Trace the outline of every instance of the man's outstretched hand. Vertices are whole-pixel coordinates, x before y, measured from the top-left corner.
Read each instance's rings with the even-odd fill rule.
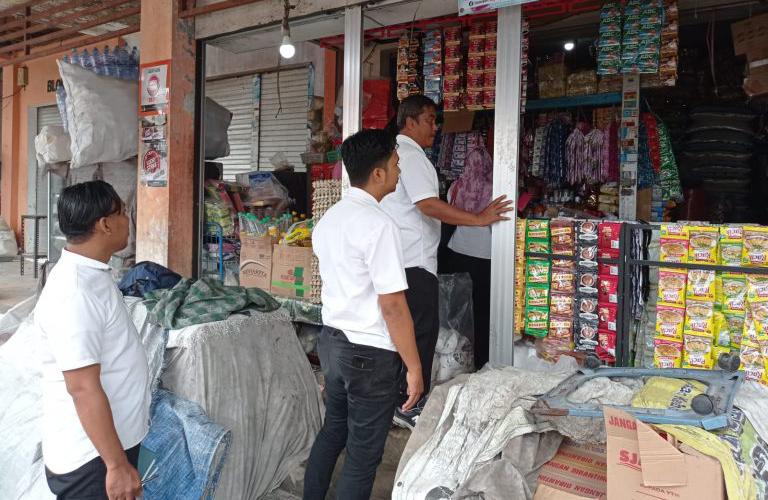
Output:
[[[483,211],[478,214],[479,226],[488,226],[496,222],[509,220],[509,217],[503,215],[514,210],[513,200],[507,200],[506,195],[502,195],[491,202]]]

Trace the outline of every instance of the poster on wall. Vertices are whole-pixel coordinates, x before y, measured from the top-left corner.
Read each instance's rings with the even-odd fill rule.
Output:
[[[165,114],[168,106],[170,97],[169,86],[169,65],[170,61],[161,61],[141,65],[140,94],[141,94],[140,107],[140,112],[144,115],[161,114]]]
[[[461,16],[482,13],[506,7],[531,3],[534,3],[538,0],[458,0],[459,14]]]
[[[167,186],[168,176],[168,165],[167,144],[164,140],[158,141],[153,141],[141,142],[140,171],[140,178],[142,185],[150,187],[163,187]]]

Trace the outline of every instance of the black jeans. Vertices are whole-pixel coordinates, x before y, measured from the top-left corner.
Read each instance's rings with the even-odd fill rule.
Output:
[[[397,352],[350,343],[342,331],[325,326],[318,341],[318,353],[325,378],[325,401],[326,407],[325,422],[315,441],[307,465],[304,482],[304,500],[324,500],[331,481],[336,462],[342,450],[346,447],[346,457],[342,472],[336,486],[337,498],[344,500],[366,500],[370,498],[377,468],[381,461],[398,398],[399,378],[402,362]]]
[[[437,277],[424,269],[420,268],[407,268],[405,272],[409,288],[405,291],[407,301],[413,321],[417,346],[421,363],[424,386],[424,395],[428,395],[431,385],[431,373],[439,331],[439,282]],[[401,390],[403,395],[402,400],[407,399],[407,388],[403,380]]]
[[[86,500],[107,499],[106,484],[106,466],[101,457],[96,457],[74,471],[63,474],[55,474],[46,468],[46,478],[50,489],[58,500]],[[140,444],[130,449],[125,451],[129,462],[133,467],[137,468]]]

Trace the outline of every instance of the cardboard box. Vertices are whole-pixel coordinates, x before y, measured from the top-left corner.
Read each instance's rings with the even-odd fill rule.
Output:
[[[731,25],[735,55],[745,55],[749,64],[749,76],[745,79],[743,87],[748,96],[753,96],[768,93],[768,14],[754,16]]]
[[[637,420],[630,414],[614,408],[605,407],[604,414],[607,437],[607,457],[608,497],[612,500],[645,500],[650,499],[669,500],[716,500],[725,498],[724,480],[721,465],[717,460],[697,453],[686,447],[685,452],[660,435],[649,426]]]
[[[241,241],[240,272],[240,286],[249,288],[254,287],[269,291],[271,287],[273,243],[273,238],[269,237],[260,237],[242,236]]]
[[[304,247],[296,247],[284,245],[275,245],[272,257],[272,274],[271,293],[276,296],[302,299],[311,297],[311,282],[312,248]]]
[[[555,457],[544,465],[540,471],[537,490],[533,500],[605,499],[607,491],[607,469],[605,448],[597,445],[580,445],[569,440],[564,440]]]

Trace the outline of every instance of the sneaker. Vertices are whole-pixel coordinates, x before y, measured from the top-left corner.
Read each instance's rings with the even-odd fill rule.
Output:
[[[425,396],[411,409],[407,411],[403,411],[400,407],[396,408],[393,418],[393,422],[396,426],[413,431],[416,425],[416,423],[424,408],[428,398]]]

